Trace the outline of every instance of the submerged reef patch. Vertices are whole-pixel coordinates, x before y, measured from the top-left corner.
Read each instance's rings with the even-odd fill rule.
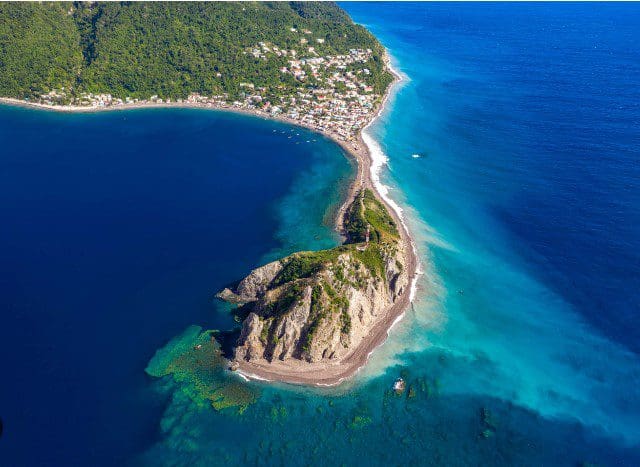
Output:
[[[181,335],[177,336],[156,352],[146,367],[145,372],[151,376],[160,378],[171,375],[173,379],[179,386],[180,390],[198,405],[203,406],[210,404],[216,410],[235,408],[241,413],[257,399],[258,392],[225,371],[227,362],[222,355],[220,345],[214,337],[215,331],[205,330],[198,326],[190,326]]]

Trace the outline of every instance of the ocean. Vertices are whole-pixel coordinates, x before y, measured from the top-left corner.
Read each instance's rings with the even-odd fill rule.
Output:
[[[5,432],[0,439],[0,465],[135,465],[640,465],[640,221],[640,52],[640,7],[635,4],[534,4],[347,3],[342,6],[385,44],[404,78],[391,97],[385,112],[366,132],[376,142],[375,157],[386,162],[379,175],[415,237],[423,268],[414,304],[357,377],[338,388],[313,389],[255,382],[244,383],[258,398],[241,413],[231,408],[219,412],[193,402],[181,382],[146,377],[143,369],[156,350],[191,325],[220,330],[234,325],[226,307],[212,299],[213,293],[259,264],[296,250],[333,246],[338,240],[330,226],[331,214],[353,169],[338,147],[320,137],[277,123],[223,113],[174,109],[71,115],[0,107],[0,211],[4,226],[0,231],[0,345],[5,361],[0,407]],[[390,388],[400,375],[410,387],[400,398]]]
[[[140,110],[91,114],[63,114],[0,106],[0,216],[3,226],[0,230],[0,347],[3,358],[3,378],[0,387],[0,414],[5,429],[0,442],[0,466],[55,465],[120,465],[154,442],[167,398],[143,371],[156,350],[191,324],[223,330],[235,325],[227,310],[212,295],[264,260],[302,248],[313,249],[333,246],[340,240],[327,224],[353,169],[334,143],[305,130],[245,116],[202,110]],[[287,242],[280,239],[303,219],[306,223],[297,230],[299,237]]]

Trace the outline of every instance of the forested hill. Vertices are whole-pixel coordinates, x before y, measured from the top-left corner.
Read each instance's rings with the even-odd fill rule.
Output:
[[[0,3],[0,96],[23,98],[37,97],[53,90],[63,90],[70,98],[85,93],[109,93],[117,97],[148,98],[152,95],[168,98],[183,98],[192,93],[215,96],[226,92],[232,98],[242,93],[241,83],[248,81],[257,87],[264,87],[270,95],[286,95],[301,87],[311,89],[318,85],[316,77],[308,75],[303,80],[281,70],[289,64],[292,50],[300,58],[348,54],[351,49],[371,49],[372,53],[365,64],[368,71],[363,81],[380,95],[391,80],[382,63],[383,48],[366,29],[353,23],[347,14],[333,3],[284,2],[280,3],[246,3],[128,2],[20,3]],[[289,53],[264,55],[250,52],[261,43]]]

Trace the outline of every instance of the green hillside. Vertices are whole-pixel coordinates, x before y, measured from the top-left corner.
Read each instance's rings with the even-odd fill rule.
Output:
[[[231,98],[241,93],[240,82],[247,81],[266,88],[271,95],[286,95],[300,87],[313,88],[313,79],[303,83],[279,71],[289,60],[284,56],[256,57],[246,51],[263,41],[283,49],[298,50],[298,57],[308,54],[308,47],[312,45],[318,56],[344,54],[355,48],[373,50],[366,82],[381,94],[391,80],[382,63],[383,48],[367,30],[353,23],[346,13],[333,3],[252,3],[125,2],[23,3],[0,3],[0,96],[26,98],[65,88],[71,96],[87,93],[109,93],[116,97],[147,98],[154,94],[165,98],[183,98],[194,92],[204,95],[230,94]]]

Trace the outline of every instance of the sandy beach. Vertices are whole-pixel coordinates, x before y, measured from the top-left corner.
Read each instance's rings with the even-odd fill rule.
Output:
[[[374,160],[374,140],[366,132],[368,127],[381,115],[389,98],[403,78],[392,68],[387,57],[387,67],[394,76],[394,81],[388,88],[374,116],[358,134],[356,142],[347,142],[331,131],[322,130],[285,116],[272,115],[258,110],[198,103],[140,103],[106,106],[108,107],[88,107],[38,104],[10,98],[0,98],[0,103],[61,112],[95,112],[129,110],[147,108],[194,108],[234,112],[282,122],[292,125],[303,127],[323,135],[340,145],[348,156],[356,162],[356,173],[343,203],[337,212],[335,222],[337,231],[342,233],[345,208],[349,206],[358,192],[364,188],[371,188],[387,208],[400,228],[402,246],[405,259],[405,269],[408,275],[410,285],[374,325],[369,335],[343,359],[338,362],[329,362],[311,363],[295,360],[266,362],[240,362],[237,372],[242,376],[252,379],[321,386],[330,386],[339,384],[353,375],[366,364],[372,352],[386,341],[389,332],[393,325],[400,320],[411,302],[418,272],[418,262],[414,244],[402,217],[401,209],[387,197],[386,188],[379,182],[378,173],[385,162],[380,160],[382,153]]]

